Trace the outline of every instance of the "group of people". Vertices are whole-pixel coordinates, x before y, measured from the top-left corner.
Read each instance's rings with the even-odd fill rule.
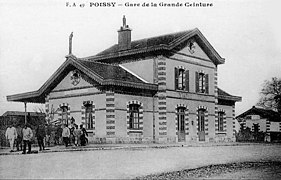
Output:
[[[88,140],[87,138],[88,134],[86,130],[81,123],[80,128],[79,130],[78,125],[74,124],[70,129],[67,124],[65,124],[63,125],[62,134],[63,141],[66,147],[73,142],[75,146],[85,146],[87,142],[88,144]]]
[[[14,150],[14,144],[16,141],[16,146],[18,151],[22,150],[24,155],[26,152],[26,148],[28,145],[28,149],[27,153],[31,153],[31,142],[33,137],[33,133],[30,127],[27,126],[29,125],[24,125],[24,128],[21,128],[20,124],[16,129],[13,125],[9,125],[9,126],[6,131],[5,135],[9,142],[10,146],[10,152],[13,152]],[[22,148],[22,144],[23,142],[23,146]]]
[[[16,129],[13,125],[9,125],[7,129],[5,134],[6,138],[9,142],[10,146],[10,152],[14,152],[14,146],[16,143],[17,151],[24,151],[21,153],[26,154],[26,148],[28,145],[28,149],[27,153],[31,153],[31,148],[33,137],[34,137],[33,132],[30,127],[26,124],[25,124],[23,129],[19,124]],[[68,124],[63,124],[62,127],[63,127],[60,135],[63,139],[66,148],[67,147],[72,143],[76,146],[84,146],[88,143],[88,139],[87,138],[88,134],[86,130],[81,123],[80,127],[79,129],[77,124],[72,124],[72,128],[68,128]],[[36,127],[35,132],[35,136],[37,139],[39,150],[40,151],[45,150],[45,144],[50,145],[50,136],[51,132],[49,132],[50,128],[46,128],[44,124],[41,124]]]

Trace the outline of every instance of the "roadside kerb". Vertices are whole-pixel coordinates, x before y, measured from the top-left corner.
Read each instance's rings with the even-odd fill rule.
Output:
[[[273,145],[275,144],[265,143],[201,143],[187,144],[183,144],[177,143],[179,144],[137,144],[139,145],[131,144],[127,144],[119,145],[121,144],[116,144],[116,146],[112,146],[112,144],[96,145],[91,145],[83,147],[71,147],[65,148],[64,146],[60,146],[48,147],[46,148],[50,148],[49,150],[41,151],[40,150],[38,154],[44,153],[61,152],[85,151],[90,151],[109,150],[113,150],[128,149],[132,150],[137,149],[158,148],[162,148],[183,147],[200,147],[221,146],[236,146],[257,145]],[[22,155],[21,151],[12,152],[7,152],[8,148],[4,149],[6,150],[0,149],[0,155]]]

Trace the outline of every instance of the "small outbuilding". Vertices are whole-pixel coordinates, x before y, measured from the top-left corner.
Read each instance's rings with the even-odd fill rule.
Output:
[[[236,118],[240,124],[244,128],[250,128],[253,133],[257,132],[261,132],[265,133],[265,137],[264,140],[269,142],[274,141],[280,141],[281,139],[281,116],[278,112],[268,109],[259,108],[254,106],[252,108],[243,113],[236,117]]]

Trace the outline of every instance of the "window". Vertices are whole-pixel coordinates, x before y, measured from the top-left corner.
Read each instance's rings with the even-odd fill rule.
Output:
[[[223,122],[224,117],[224,113],[223,112],[219,112],[218,115],[218,131],[222,131],[220,132],[224,131]]]
[[[178,127],[178,128],[177,130],[181,132],[183,132],[185,129],[185,124],[184,126],[185,118],[185,108],[183,107],[178,107],[177,112]]]
[[[258,133],[259,131],[259,123],[253,123],[253,131],[254,133]]]
[[[201,93],[203,93],[208,94],[209,92],[209,87],[208,87],[209,85],[208,74],[205,74],[201,72],[199,73],[200,72],[196,72],[196,92]]]
[[[139,129],[139,123],[140,125],[139,118],[139,107],[141,107],[137,104],[130,104],[129,107],[129,128],[132,129]]]
[[[199,92],[204,93],[205,91],[204,75],[203,73],[199,73]]]
[[[67,110],[68,112],[68,107],[67,106],[63,106],[61,107],[62,111],[62,124],[64,124],[68,125],[68,115]]]
[[[199,111],[198,109],[198,131],[201,131],[199,132],[204,131],[205,131],[205,110],[204,109],[200,109]]]
[[[93,106],[91,104],[87,104],[85,105],[86,109],[85,114],[85,119],[86,129],[93,129],[93,120],[92,115],[93,111],[92,113]]]
[[[175,68],[175,89],[178,90],[182,90],[189,91],[189,71],[187,70],[185,70],[181,68]]]
[[[184,88],[184,70],[182,69],[179,70],[178,83],[178,89],[183,90]]]

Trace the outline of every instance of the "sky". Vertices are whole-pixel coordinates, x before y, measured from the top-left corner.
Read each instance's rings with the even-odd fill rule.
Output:
[[[269,80],[273,77],[281,77],[281,26],[280,22],[281,12],[278,8],[281,4],[279,0],[217,0],[187,1],[181,0],[177,1],[167,0],[132,0],[128,1],[120,0],[113,1],[59,0],[0,0],[0,115],[7,111],[24,111],[24,103],[8,102],[5,96],[38,90],[65,60],[65,57],[68,53],[68,37],[73,31],[73,54],[78,57],[85,57],[94,55],[112,45],[117,43],[117,31],[122,24],[122,16],[126,15],[127,23],[132,29],[132,40],[151,37],[174,32],[198,28],[221,56],[225,59],[225,64],[218,66],[218,86],[230,94],[242,97],[242,102],[236,103],[236,116],[244,112],[257,103],[260,96],[260,91],[265,80]],[[112,2],[121,5],[113,7],[89,7],[90,2]],[[185,2],[205,2],[212,3],[213,7],[185,7]],[[134,4],[153,3],[159,5],[156,7],[125,7],[126,1]],[[183,3],[183,7],[160,7],[159,2],[170,3]],[[30,103],[26,105],[29,112],[43,105]],[[66,4],[73,5],[74,2],[77,7],[70,7]]]

